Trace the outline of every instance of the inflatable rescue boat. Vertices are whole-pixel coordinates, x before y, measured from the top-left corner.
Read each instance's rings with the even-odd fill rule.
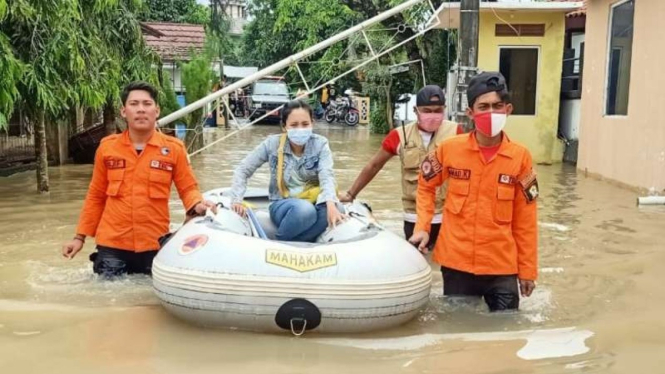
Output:
[[[155,291],[165,308],[179,318],[201,325],[259,331],[290,331],[297,336],[307,331],[326,332],[363,332],[387,328],[410,321],[429,300],[431,280],[431,269],[425,258],[404,239],[383,228],[373,217],[368,206],[357,202],[344,206],[349,219],[322,234],[315,243],[282,242],[274,240],[276,228],[269,218],[267,190],[250,189],[245,198],[255,209],[248,209],[247,217],[241,217],[229,209],[231,202],[227,188],[206,192],[205,198],[219,203],[218,213],[196,218],[183,225],[164,246],[154,260],[152,272]]]

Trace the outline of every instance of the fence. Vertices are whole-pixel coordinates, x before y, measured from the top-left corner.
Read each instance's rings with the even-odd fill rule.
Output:
[[[0,136],[0,168],[5,168],[22,163],[35,161],[34,138],[33,134],[15,135],[9,135],[6,133],[1,135]]]

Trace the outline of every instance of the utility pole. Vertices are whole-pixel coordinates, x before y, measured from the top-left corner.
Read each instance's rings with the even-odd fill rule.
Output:
[[[228,22],[230,22],[230,18],[227,12],[227,8],[229,5],[229,0],[210,0],[211,24],[213,33],[221,40],[228,37],[227,33],[229,32]],[[224,125],[227,129],[229,126],[229,114],[224,101],[228,101],[228,96],[221,97],[217,103],[218,117],[219,113],[223,113],[223,119]],[[224,74],[224,52],[219,45],[219,76],[217,77],[218,83],[223,81]],[[223,88],[220,84],[219,89]],[[217,122],[217,118],[213,119]]]
[[[480,0],[461,0],[460,9],[460,30],[461,48],[459,58],[457,90],[456,111],[456,119],[458,123],[463,124],[466,131],[470,131],[473,125],[466,115],[465,111],[468,105],[466,93],[469,81],[477,73],[479,36],[479,16]]]

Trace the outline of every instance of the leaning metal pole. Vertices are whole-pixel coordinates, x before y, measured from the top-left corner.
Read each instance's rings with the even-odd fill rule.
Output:
[[[242,79],[176,111],[164,117],[158,121],[158,125],[163,126],[179,119],[192,112],[225,95],[229,94],[239,88],[245,87],[263,77],[272,74],[290,66],[295,63],[304,58],[314,54],[340,41],[344,40],[355,33],[366,29],[373,25],[402,12],[426,0],[410,0],[340,33],[330,38],[265,68],[250,76]]]

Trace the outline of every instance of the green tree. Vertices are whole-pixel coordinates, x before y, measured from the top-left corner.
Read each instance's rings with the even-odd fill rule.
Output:
[[[375,16],[405,1],[401,0],[326,0],[252,0],[248,11],[255,17],[246,27],[242,42],[241,60],[247,64],[254,64],[264,67],[300,51],[358,23]],[[385,132],[392,128],[392,105],[399,94],[413,92],[423,85],[421,64],[411,64],[408,72],[393,75],[384,67],[413,60],[423,60],[426,67],[425,72],[427,83],[435,83],[445,87],[448,63],[454,59],[454,41],[445,31],[433,30],[380,59],[378,64],[374,63],[366,65],[356,75],[347,75],[336,82],[337,88],[361,89],[372,98],[373,108],[381,108],[380,114],[386,118],[380,121],[372,121],[381,125],[372,127],[372,131]],[[351,37],[310,58],[300,66],[309,83],[329,80],[356,65],[358,60],[368,58],[371,52],[362,38]],[[375,51],[411,38],[432,14],[428,6],[417,6],[408,11],[386,20],[367,32]],[[291,68],[288,78],[292,81],[301,80],[297,73]],[[398,25],[406,26],[400,33],[395,29]]]
[[[325,0],[283,0],[278,2],[276,12],[277,17],[274,27],[275,35],[300,35],[292,46],[295,51],[302,50],[330,37],[339,32],[351,27],[357,15],[346,6],[335,1]]]
[[[103,116],[106,129],[109,134],[117,132],[115,123],[119,104],[119,93],[125,85],[133,81],[140,80],[147,81],[155,85],[159,85],[158,72],[155,67],[159,65],[159,57],[146,46],[142,33],[137,15],[144,10],[143,3],[139,0],[116,0],[105,2],[94,0],[81,0],[83,13],[88,15],[82,32],[89,34],[91,38],[98,37],[99,43],[93,48],[101,51],[106,58],[105,62],[97,71],[104,80],[102,91],[104,98],[104,107]]]
[[[192,57],[190,61],[181,65],[182,83],[186,89],[185,98],[187,103],[192,103],[206,96],[210,91],[214,77],[211,67],[211,56],[207,53],[203,53]],[[186,120],[188,130],[186,140],[188,149],[198,149],[202,147],[201,127],[204,119],[203,115],[205,110],[199,109],[190,114]]]
[[[210,9],[206,6],[199,4],[195,4],[185,16],[183,20],[184,23],[197,24],[207,25],[211,23],[211,18]]]
[[[12,114],[15,102],[18,98],[19,94],[17,87],[23,73],[23,64],[15,57],[8,37],[0,30],[0,130],[5,129]],[[7,15],[8,6],[5,0],[0,0],[0,23],[4,20]]]
[[[422,36],[415,39],[415,43],[409,43],[404,46],[409,60],[423,60],[425,65],[425,74],[428,84],[437,84],[442,87],[446,87],[448,70],[452,65],[456,58],[457,35],[455,31],[434,29]],[[384,22],[385,27],[397,23],[409,26],[422,25],[433,15],[426,2],[418,6],[414,7],[390,20]],[[367,2],[360,0],[342,0],[340,1],[352,3],[351,8],[359,7],[361,2],[365,8],[364,15],[369,16],[389,9],[404,2],[406,0],[378,0]],[[395,41],[400,42],[414,35],[416,31],[408,26],[403,32],[396,35]],[[433,5],[437,8],[443,3],[452,0],[433,0]],[[416,67],[417,72],[420,73],[420,67]]]
[[[379,59],[379,64],[370,64],[363,68],[363,91],[372,98],[373,110],[370,128],[372,132],[385,133],[393,127],[393,104],[401,93],[414,93],[423,86],[423,73],[428,84],[437,84],[445,88],[447,80],[447,74],[450,64],[454,59],[456,39],[446,31],[434,29],[422,36],[417,37],[410,43]],[[370,32],[370,41],[375,49],[399,43],[414,36],[418,30],[432,15],[431,9],[425,4],[416,6],[403,13],[384,21]],[[406,0],[378,0],[372,1],[350,0],[339,0],[354,10],[361,13],[364,20],[387,10]],[[425,67],[423,72],[420,64],[410,64],[407,72],[392,74],[385,66],[417,60],[422,60]],[[367,51],[364,47],[360,53],[367,58]],[[439,6],[442,1],[435,1],[435,6]],[[399,32],[394,28],[403,27]]]
[[[110,0],[106,1],[84,0],[13,0],[7,9],[1,1],[0,7],[7,16],[0,23],[0,35],[7,35],[3,48],[9,46],[23,66],[16,88],[20,101],[14,105],[19,105],[35,128],[35,148],[37,159],[38,191],[45,192],[49,190],[48,173],[47,128],[67,131],[67,122],[76,108],[104,109],[105,118],[114,118],[120,87],[132,80],[142,79],[157,82],[157,73],[153,66],[157,60],[145,47],[135,13],[139,11],[142,4],[140,0]],[[7,76],[17,76],[3,73],[3,81],[0,85],[0,93],[11,92],[11,85],[5,83]],[[3,54],[1,66],[6,70],[8,54]]]
[[[51,1],[47,0],[13,0],[9,5],[7,18],[0,25],[0,31],[8,35],[16,57],[24,63],[25,69],[17,88],[22,99],[21,104],[30,121],[34,124],[38,190],[43,193],[49,191],[48,166],[48,157],[46,143],[46,123],[54,123],[65,116],[71,107],[78,105],[94,108],[102,105],[104,101],[103,86],[105,81],[97,75],[97,70],[105,63],[106,59],[102,52],[94,48],[100,41],[95,37],[81,32],[82,16],[79,2],[74,0]]]
[[[164,72],[164,76],[159,88],[161,88],[159,97],[160,109],[160,115],[163,117],[170,114],[174,112],[180,108],[179,104],[178,104],[176,95],[170,80],[171,79],[168,73]]]
[[[277,61],[279,56],[289,56],[293,50],[293,45],[298,41],[293,35],[281,35],[277,38],[274,29],[277,19],[276,13],[279,0],[253,0],[248,5],[248,12],[254,17],[245,27],[241,43],[241,51],[240,62],[245,65],[265,67]]]
[[[347,7],[335,1],[323,0],[254,0],[248,4],[249,13],[254,17],[245,28],[242,41],[242,63],[266,66],[328,38],[352,26],[357,19],[356,15]]]
[[[142,20],[147,21],[167,22],[178,23],[207,24],[210,22],[210,13],[208,7],[199,4],[194,0],[145,0],[146,8],[141,16]]]
[[[237,38],[233,37],[230,33],[231,25],[231,19],[225,12],[221,11],[214,14],[207,29],[206,41],[211,52],[215,59],[219,59],[224,64],[236,65],[241,63],[239,58],[240,52],[239,42]]]

